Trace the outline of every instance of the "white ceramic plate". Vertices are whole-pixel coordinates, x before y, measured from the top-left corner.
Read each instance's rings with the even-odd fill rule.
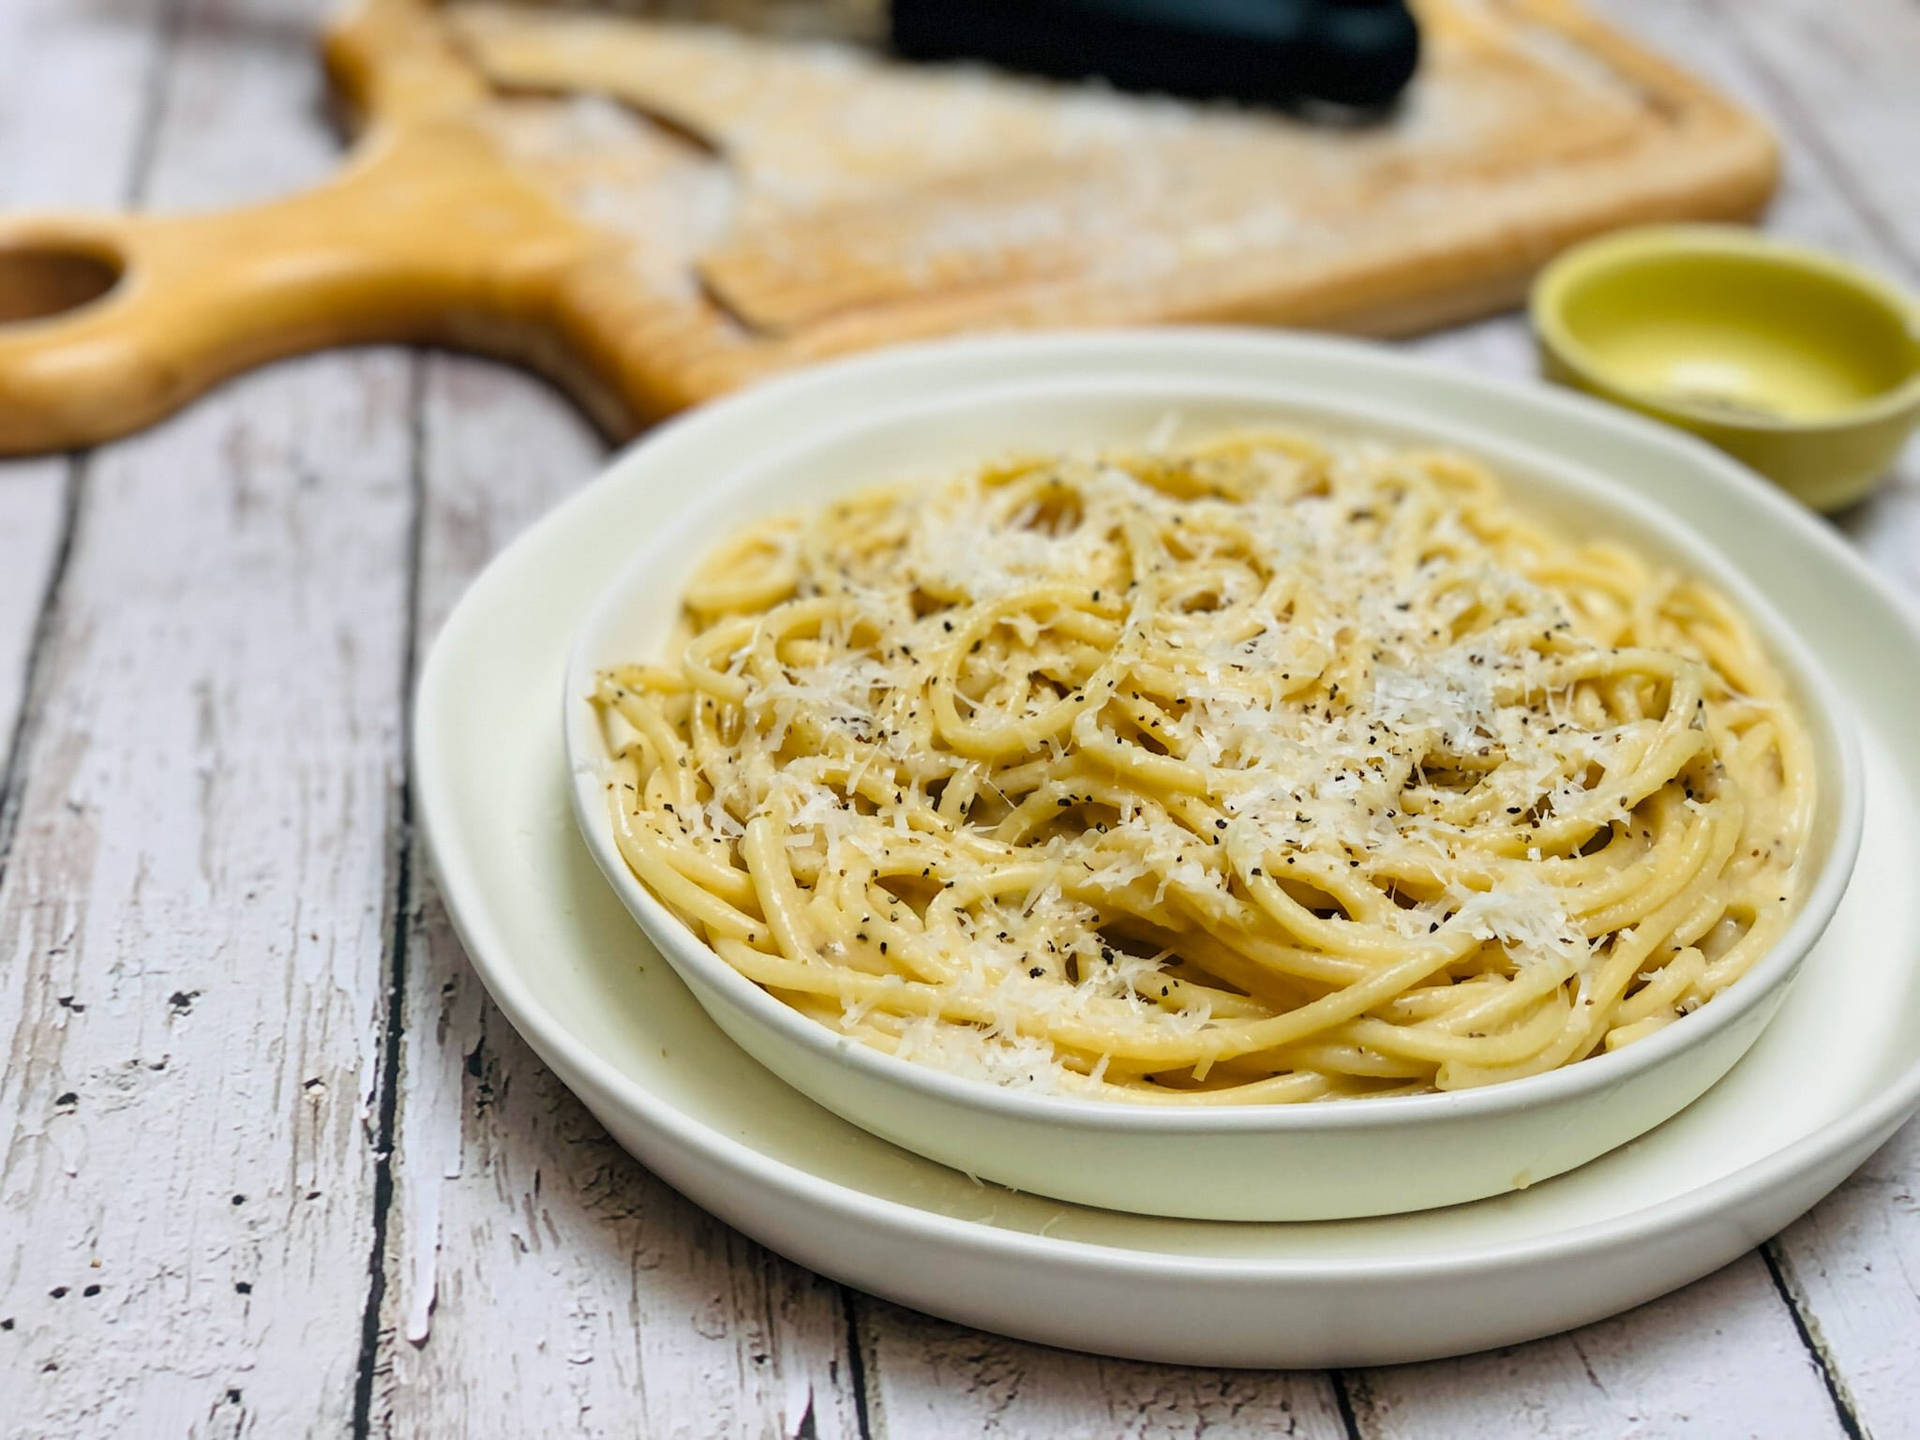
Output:
[[[1165,1220],[1080,1208],[986,1186],[873,1138],[807,1101],[745,1056],[712,1025],[604,884],[571,823],[567,769],[554,704],[572,635],[636,543],[680,504],[685,490],[631,483],[620,466],[536,525],[481,577],[446,625],[422,678],[415,735],[418,804],[449,908],[479,972],[509,1018],[624,1145],[693,1199],[785,1255],[852,1284],[957,1320],[1044,1342],[1144,1358],[1227,1365],[1355,1365],[1433,1357],[1528,1339],[1615,1313],[1715,1269],[1804,1211],[1888,1136],[1920,1100],[1920,897],[1912,893],[1911,858],[1920,842],[1920,759],[1911,752],[1910,717],[1920,712],[1920,630],[1883,585],[1819,522],[1709,448],[1571,395],[1459,376],[1363,344],[1240,333],[1159,331],[930,346],[824,368],[704,410],[655,437],[697,488],[704,450],[748,414],[787,435],[805,427],[830,387],[855,384],[878,405],[925,386],[927,365],[978,375],[1198,373],[1277,386],[1545,449],[1614,475],[1708,534],[1798,625],[1855,708],[1869,796],[1860,862],[1846,899],[1769,1030],[1717,1088],[1661,1128],[1581,1169],[1531,1189],[1444,1210],[1359,1221],[1265,1224]]]
[[[1839,902],[1853,863],[1860,821],[1859,771],[1850,728],[1830,682],[1787,622],[1725,557],[1663,510],[1597,471],[1470,427],[1415,425],[1362,393],[1334,409],[1318,390],[1219,376],[1185,358],[1131,376],[1085,375],[1072,367],[1036,377],[982,373],[963,350],[918,366],[921,387],[902,405],[876,401],[858,366],[819,388],[796,435],[779,423],[783,387],[764,389],[720,421],[689,426],[707,461],[698,489],[683,492],[661,523],[633,536],[634,553],[583,625],[560,696],[578,823],[602,874],[710,1016],[746,1053],[832,1112],[908,1149],[1010,1187],[1068,1201],[1155,1215],[1236,1221],[1347,1219],[1447,1206],[1527,1186],[1581,1165],[1666,1121],[1718,1080],[1760,1033]],[[1807,717],[1820,796],[1804,855],[1803,900],[1793,926],[1727,994],[1654,1037],[1555,1071],[1477,1090],[1330,1104],[1165,1109],[1009,1090],[886,1055],[799,1013],[732,969],[635,878],[618,848],[606,792],[609,759],[592,693],[603,668],[661,655],[692,573],[722,540],[753,522],[891,481],[944,478],[1013,451],[1142,444],[1156,427],[1175,417],[1186,438],[1275,424],[1466,450],[1494,466],[1511,494],[1570,533],[1607,535],[1713,584],[1749,617]],[[673,486],[688,429],[634,447],[618,470],[637,489]]]

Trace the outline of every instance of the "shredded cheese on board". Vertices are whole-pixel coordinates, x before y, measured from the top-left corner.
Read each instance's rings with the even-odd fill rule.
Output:
[[[1745,621],[1713,590],[1606,541],[1564,539],[1508,506],[1494,477],[1465,457],[1289,434],[1236,434],[1194,448],[1013,458],[941,485],[883,488],[759,527],[722,547],[692,582],[667,663],[620,665],[600,675],[595,696],[614,761],[606,784],[620,849],[638,877],[731,965],[807,1015],[903,1058],[1005,1085],[1155,1104],[1301,1101],[1481,1085],[1561,1066],[1667,1026],[1735,981],[1776,938],[1794,907],[1815,792],[1807,737]]]

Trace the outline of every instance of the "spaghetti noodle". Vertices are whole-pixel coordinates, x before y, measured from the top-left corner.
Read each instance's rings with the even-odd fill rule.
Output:
[[[1515,512],[1485,469],[1459,456],[1277,434],[1239,434],[1179,451],[1018,458],[941,485],[879,489],[755,529],[721,548],[690,585],[670,663],[619,665],[597,679],[617,844],[637,876],[734,968],[809,1016],[895,1055],[1011,1084],[1151,1104],[1267,1103],[1478,1086],[1562,1066],[1666,1027],[1735,981],[1785,928],[1815,795],[1808,739],[1746,623],[1717,593],[1610,542],[1564,539]]]

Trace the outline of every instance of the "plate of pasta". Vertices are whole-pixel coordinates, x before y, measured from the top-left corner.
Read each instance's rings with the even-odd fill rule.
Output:
[[[1920,842],[1920,764],[1910,725],[1920,706],[1920,622],[1831,530],[1716,451],[1636,418],[1545,388],[1478,378],[1362,343],[1267,333],[1158,330],[945,342],[831,365],[760,388],[663,427],[502,551],[447,619],[423,666],[412,735],[416,813],[449,917],[502,1013],[623,1146],[691,1199],[773,1250],[841,1281],[950,1319],[1039,1342],[1147,1359],[1210,1365],[1351,1366],[1423,1359],[1523,1341],[1627,1309],[1720,1267],[1794,1219],[1861,1163],[1920,1104],[1920,909],[1909,871]],[[918,473],[943,483],[1019,447],[1186,448],[1249,427],[1446,449],[1472,458],[1561,536],[1628,538],[1648,559],[1702,578],[1745,616],[1784,685],[1796,683],[1792,654],[1773,650],[1771,616],[1789,616],[1796,653],[1812,651],[1831,693],[1802,712],[1816,745],[1820,709],[1838,714],[1857,736],[1864,818],[1854,875],[1818,944],[1735,1026],[1761,1030],[1738,1063],[1665,1122],[1553,1178],[1492,1173],[1531,1184],[1472,1202],[1346,1220],[1217,1222],[1077,1204],[990,1183],[882,1139],[806,1097],[732,1039],[640,926],[590,848],[575,809],[606,804],[603,776],[588,792],[568,755],[568,727],[601,725],[592,703],[598,667],[661,661],[685,590],[707,554],[755,523]],[[711,984],[735,991],[741,1011],[828,1032],[832,1073],[899,1065],[930,1093],[954,1086],[1016,1101],[1046,1123],[1047,1143],[1149,1168],[1137,1126],[1215,1126],[1201,1166],[1163,1177],[1168,1188],[1231,1189],[1236,1154],[1316,1146],[1315,1134],[1261,1133],[1277,1118],[1364,1146],[1378,1187],[1403,1203],[1420,1175],[1509,1142],[1540,1147],[1638,1104],[1631,1077],[1570,1103],[1548,1093],[1671,1045],[1698,1060],[1722,1041],[1686,1039],[1769,975],[1767,956],[1699,1011],[1625,1044],[1542,1074],[1450,1091],[1269,1105],[1145,1105],[999,1087],[900,1059],[801,1013],[710,954]],[[785,492],[762,512],[719,517],[666,560],[659,611],[606,626],[604,653],[579,648],[644,546],[687,522],[710,480],[915,410],[923,413],[863,477]],[[1182,396],[1177,405],[1090,415],[1098,434],[1068,434],[1007,392],[1053,388],[1063,377]],[[1533,507],[1536,464],[1593,476],[1606,493],[1585,509],[1572,487]],[[928,399],[991,396],[992,434],[961,411],[949,423],[924,414]],[[1707,563],[1662,542],[1672,523],[1713,538]],[[1660,1108],[1699,1076],[1649,1077]],[[1487,1127],[1453,1113],[1486,1104],[1512,1106]],[[1168,408],[1181,412],[1172,435],[1156,433]]]
[[[1545,1180],[1640,1135],[1695,1100],[1755,1039],[1840,901],[1858,842],[1861,796],[1851,734],[1816,661],[1755,588],[1686,528],[1558,457],[1329,399],[1214,381],[1072,377],[923,399],[787,445],[758,446],[640,544],[583,629],[566,678],[565,711],[581,833],[622,901],[713,1018],[748,1054],[820,1104],[897,1145],[1018,1190],[1147,1214],[1247,1221],[1344,1218],[1460,1203]]]

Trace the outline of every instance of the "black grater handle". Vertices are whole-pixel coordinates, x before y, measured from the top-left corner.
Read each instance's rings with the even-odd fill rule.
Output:
[[[1403,0],[891,0],[892,45],[898,54],[914,60],[977,60],[1058,78],[1102,77],[1121,88],[1266,105],[1291,105],[1307,99],[1370,110],[1390,104],[1412,76],[1419,56],[1418,27]]]

